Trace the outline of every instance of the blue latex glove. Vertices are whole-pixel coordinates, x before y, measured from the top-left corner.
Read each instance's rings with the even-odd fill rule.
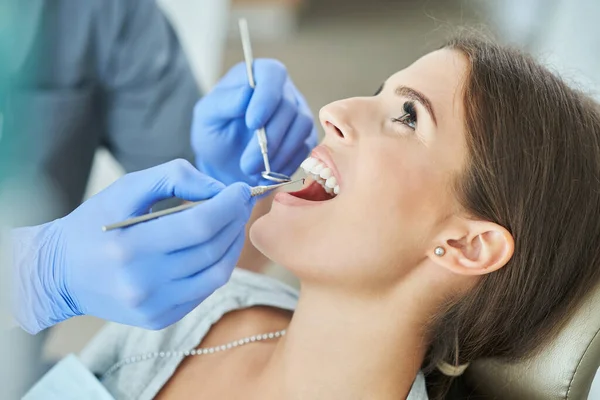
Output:
[[[195,107],[191,138],[196,155],[197,165],[201,171],[226,184],[238,181],[243,181],[251,185],[274,183],[263,179],[260,174],[264,169],[262,156],[255,132],[260,127],[265,127],[268,140],[268,148],[271,170],[291,176],[317,143],[317,135],[312,114],[302,96],[291,81],[283,64],[275,60],[265,59],[258,59],[254,61],[255,89],[249,87],[245,64],[241,63],[233,67],[218,83],[211,92],[199,101]]]
[[[218,288],[227,282],[241,253],[245,236],[245,229],[254,201],[246,184],[237,183],[227,187],[198,171],[186,161],[178,160],[146,170],[128,174],[63,218],[38,227],[20,228],[13,231],[14,274],[13,315],[22,328],[33,334],[72,316],[86,314],[112,321],[152,329],[160,329],[178,321]],[[116,231],[102,232],[101,226],[146,213],[155,202],[173,196],[192,201],[214,197],[205,203],[181,212]]]

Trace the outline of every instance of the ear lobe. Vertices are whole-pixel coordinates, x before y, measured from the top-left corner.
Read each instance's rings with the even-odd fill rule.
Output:
[[[447,231],[442,233],[439,237],[440,246],[444,249],[443,255],[437,255],[435,250],[436,246],[432,247],[429,257],[433,262],[458,274],[465,275],[483,275],[497,270],[505,265],[510,259],[514,251],[514,241],[512,235],[503,227],[492,222],[476,221],[462,221],[466,224],[459,230]]]

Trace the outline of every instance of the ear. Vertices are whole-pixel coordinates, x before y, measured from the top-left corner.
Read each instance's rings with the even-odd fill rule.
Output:
[[[440,233],[435,240],[427,256],[435,263],[459,275],[483,275],[497,270],[504,266],[512,257],[514,250],[514,239],[508,230],[501,226],[492,222],[461,219],[458,223]],[[444,248],[443,255],[439,255],[434,251],[438,247]]]

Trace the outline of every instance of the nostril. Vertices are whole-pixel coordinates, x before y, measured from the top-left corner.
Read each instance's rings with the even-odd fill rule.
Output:
[[[337,126],[332,123],[328,121],[327,120],[327,124],[329,128],[341,138],[344,138],[344,134],[343,133]]]

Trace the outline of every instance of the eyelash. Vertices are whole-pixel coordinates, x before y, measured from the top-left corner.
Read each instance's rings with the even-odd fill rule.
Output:
[[[404,114],[397,118],[392,118],[392,122],[398,122],[404,125],[413,130],[417,129],[416,128],[417,122],[417,114],[414,102],[412,101],[406,101],[403,106]]]

